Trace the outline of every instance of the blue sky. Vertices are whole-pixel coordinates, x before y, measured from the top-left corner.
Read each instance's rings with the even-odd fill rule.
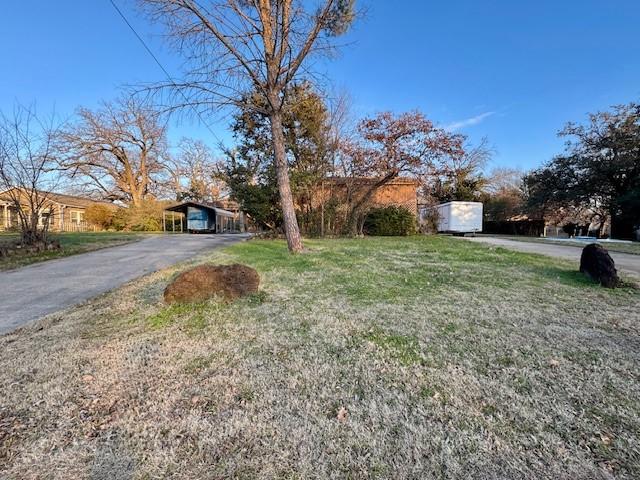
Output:
[[[587,113],[640,98],[640,1],[636,0],[394,0],[368,0],[366,16],[344,40],[348,44],[337,59],[317,65],[335,88],[350,91],[357,115],[366,115],[385,110],[401,111],[419,109],[439,124],[467,134],[473,142],[487,136],[497,152],[492,165],[532,169],[562,150],[563,141],[555,134],[568,120],[582,121]],[[117,97],[119,85],[164,79],[162,73],[107,0],[26,0],[4,3],[0,20],[0,109],[10,109],[14,102],[35,103],[42,114],[54,109],[62,116],[69,116],[78,105],[93,107],[99,100]],[[128,0],[115,0],[169,71],[177,73],[179,64]],[[192,121],[171,127],[173,141],[186,134],[215,144],[209,131]],[[228,139],[225,118],[212,118],[209,123],[220,138]]]

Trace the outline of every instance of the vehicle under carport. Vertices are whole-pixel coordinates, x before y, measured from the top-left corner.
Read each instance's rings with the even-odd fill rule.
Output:
[[[181,231],[186,231],[190,233],[221,233],[237,231],[236,213],[215,206],[210,204],[192,201],[188,201],[165,209],[163,213],[163,231],[168,231],[172,232]],[[179,225],[176,229],[176,214],[178,214]],[[167,213],[171,213],[171,217],[167,218]],[[171,228],[167,227],[171,224]]]

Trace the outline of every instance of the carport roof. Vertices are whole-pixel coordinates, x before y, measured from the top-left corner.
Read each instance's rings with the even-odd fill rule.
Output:
[[[230,211],[223,209],[217,207],[213,205],[201,202],[192,201],[188,201],[166,208],[165,211],[171,211],[175,212],[186,213],[188,206],[203,208],[208,210],[213,211],[218,215],[222,216],[233,217],[234,213]]]

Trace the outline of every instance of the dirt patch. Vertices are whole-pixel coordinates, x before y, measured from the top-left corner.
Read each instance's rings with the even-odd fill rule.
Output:
[[[249,266],[238,264],[231,265],[202,265],[181,273],[164,291],[164,298],[167,303],[179,303],[202,302],[216,295],[221,295],[228,299],[233,299],[257,292],[260,280],[258,273]]]

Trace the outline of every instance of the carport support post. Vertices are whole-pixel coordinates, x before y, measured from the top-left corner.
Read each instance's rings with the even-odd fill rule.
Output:
[[[166,232],[166,213],[163,209],[163,232]]]
[[[172,211],[172,233],[175,233],[175,212]]]
[[[321,238],[324,238],[325,234],[324,229],[324,204],[325,200],[324,195],[324,182],[321,182],[321,234],[320,232]]]

